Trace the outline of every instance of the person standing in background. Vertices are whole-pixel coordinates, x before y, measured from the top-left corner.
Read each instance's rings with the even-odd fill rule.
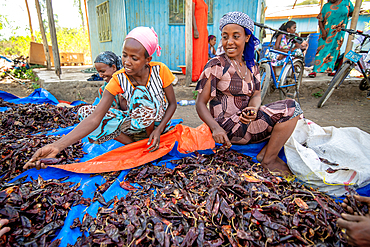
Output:
[[[209,35],[208,38],[208,59],[210,59],[216,56],[216,51],[215,47],[216,41],[216,37],[213,35]]]
[[[313,72],[308,75],[313,78],[316,77],[316,73],[320,73],[325,72],[332,76],[333,74],[334,66],[340,52],[340,49],[343,43],[344,37],[344,32],[341,31],[341,28],[345,28],[348,22],[349,17],[353,15],[352,14],[354,8],[350,0],[329,0],[323,7],[320,13],[317,17],[319,20],[318,25],[319,23],[320,33],[318,47],[316,54],[313,71]]]
[[[207,28],[208,16],[208,7],[204,0],[193,0],[193,22],[192,20],[193,28],[193,53],[192,76],[192,81],[194,82],[198,81],[199,77],[202,72],[204,67],[208,61],[208,32]]]

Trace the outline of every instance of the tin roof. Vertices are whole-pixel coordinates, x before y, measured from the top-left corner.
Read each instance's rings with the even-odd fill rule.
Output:
[[[303,5],[295,6],[294,9],[290,6],[278,7],[280,6],[268,7],[267,6],[266,13],[266,20],[271,19],[286,19],[290,17],[299,18],[303,18],[316,17],[320,12],[320,5],[316,4],[312,4],[314,5]],[[363,2],[361,6],[360,15],[370,15],[370,2]]]

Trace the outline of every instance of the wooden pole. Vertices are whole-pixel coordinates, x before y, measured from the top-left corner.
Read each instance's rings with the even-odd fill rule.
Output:
[[[39,5],[39,0],[35,0],[35,3],[38,16],[39,23],[40,29],[41,34],[43,43],[44,51],[47,67],[48,70],[51,70],[51,62],[50,57],[49,48],[46,36],[45,31],[41,14],[40,3]]]
[[[25,2],[27,10],[29,21],[30,30],[31,34],[31,40],[34,41],[35,41],[35,39],[33,33],[31,18],[28,4],[27,0],[25,0]]]
[[[193,44],[192,23],[192,4],[193,4],[192,0],[186,0],[185,17],[185,26],[186,46],[186,84],[187,88],[192,82],[192,70],[193,50]]]
[[[358,20],[361,6],[362,2],[362,0],[356,0],[351,22],[350,29],[354,29],[355,31],[357,24]],[[347,43],[345,52],[345,56],[352,48],[353,44],[352,45],[353,35],[348,35]],[[348,59],[344,58],[344,62],[345,61]]]
[[[91,45],[90,35],[89,26],[89,22],[87,8],[87,0],[84,0],[84,4],[85,8],[86,19],[88,34],[89,44],[89,48],[91,60],[93,62],[92,56]]]
[[[61,70],[60,61],[59,52],[57,40],[55,25],[52,6],[51,0],[46,0],[47,12],[48,16],[48,20],[50,32],[51,39],[52,43],[52,47],[54,62],[55,73],[59,78],[60,80]]]

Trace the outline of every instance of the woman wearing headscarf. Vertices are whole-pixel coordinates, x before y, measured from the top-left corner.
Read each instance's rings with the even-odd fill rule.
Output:
[[[220,24],[221,36],[224,53],[210,60],[201,75],[196,88],[198,92],[196,107],[199,117],[210,127],[215,142],[230,146],[234,144],[241,144],[254,143],[269,140],[267,145],[262,149],[257,158],[263,166],[274,172],[284,175],[291,174],[288,166],[277,155],[292,133],[302,111],[298,103],[290,99],[284,100],[261,106],[260,83],[260,76],[258,67],[254,59],[254,47],[259,44],[259,40],[253,35],[254,23],[247,14],[239,12],[230,12],[221,17]],[[206,107],[209,102],[209,109]]]
[[[335,65],[337,59],[342,45],[344,40],[344,33],[340,28],[345,28],[352,13],[354,9],[353,5],[350,0],[329,0],[323,7],[318,17],[317,16],[320,30],[320,34],[314,63],[313,72],[308,75],[311,77],[316,77],[316,73],[321,73],[325,72],[332,76]]]
[[[98,93],[99,99],[101,99],[105,88],[108,84],[114,73],[119,70],[122,69],[122,63],[121,58],[114,53],[110,51],[104,51],[99,54],[96,58],[94,62],[95,67],[98,72],[100,77],[104,79],[104,85],[99,88]],[[113,109],[114,108],[121,109],[119,105],[119,96],[121,95],[116,95],[112,104]]]
[[[72,132],[53,143],[40,148],[27,163],[24,168],[30,167],[45,168],[46,166],[38,161],[42,158],[50,158],[54,157],[65,148],[86,136],[88,136],[90,142],[97,143],[101,143],[108,140],[114,139],[124,144],[128,144],[134,141],[134,135],[140,133],[146,133],[149,138],[147,145],[150,152],[158,150],[160,141],[160,135],[169,129],[169,121],[174,113],[177,105],[172,83],[176,79],[167,66],[162,63],[152,61],[152,55],[156,52],[159,57],[161,48],[159,47],[157,34],[152,28],[144,27],[137,27],[130,32],[126,37],[123,45],[122,58],[123,69],[120,70],[113,74],[112,78],[105,88],[101,100],[97,106],[92,109],[92,112],[78,112],[84,119]],[[115,96],[121,94],[127,103],[127,111],[110,108]]]

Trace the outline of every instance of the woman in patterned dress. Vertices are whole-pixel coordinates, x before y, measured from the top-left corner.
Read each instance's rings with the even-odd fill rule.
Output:
[[[41,147],[26,164],[24,168],[30,167],[43,168],[47,166],[41,163],[38,159],[55,157],[61,151],[65,148],[86,136],[88,136],[90,142],[99,143],[112,139],[114,139],[124,144],[128,144],[134,142],[133,135],[137,133],[146,133],[149,138],[147,145],[151,153],[159,148],[160,136],[164,131],[168,130],[170,120],[176,109],[177,105],[172,83],[176,79],[167,66],[162,63],[150,61],[155,51],[160,56],[160,49],[157,36],[154,30],[147,27],[137,27],[127,35],[123,45],[122,60],[123,68],[115,73],[103,92],[101,100],[97,106],[91,106],[82,108],[79,112],[79,117],[84,120],[71,132],[54,143]],[[126,106],[120,106],[128,110],[121,110],[110,108],[115,96],[121,94],[127,102]]]
[[[210,127],[215,142],[226,145],[254,143],[269,139],[267,144],[256,157],[264,167],[281,175],[287,175],[291,173],[288,167],[277,155],[293,131],[302,111],[298,103],[291,99],[284,100],[261,106],[260,85],[260,77],[259,70],[254,60],[254,48],[260,41],[253,36],[254,24],[247,14],[239,12],[229,12],[222,17],[220,24],[222,43],[225,53],[210,60],[201,75],[197,85],[198,96],[196,103],[196,107],[199,117]],[[209,101],[209,109],[206,107]]]
[[[345,32],[341,31],[341,28],[345,28],[348,22],[349,16],[351,16],[354,8],[350,0],[329,0],[323,7],[320,14],[318,16],[320,32],[318,47],[315,58],[313,72],[308,75],[311,77],[316,77],[316,73],[320,73],[324,72],[331,73],[328,75],[333,75],[332,73],[342,45],[344,40],[344,36]]]

